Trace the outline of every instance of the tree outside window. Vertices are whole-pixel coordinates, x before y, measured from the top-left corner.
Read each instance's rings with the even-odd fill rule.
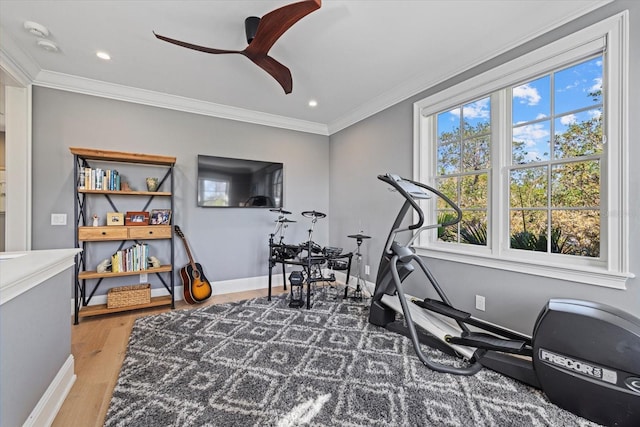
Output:
[[[513,249],[592,257],[600,257],[601,174],[603,149],[602,54],[506,89],[511,96],[511,160],[506,166],[508,175],[509,247]],[[491,97],[486,97],[436,114],[436,187],[461,207],[464,216],[457,227],[441,228],[438,233],[439,241],[488,246],[492,221],[488,214],[491,202],[492,132],[503,124],[491,124]],[[436,207],[439,224],[456,215],[441,200]]]
[[[602,103],[603,59],[600,55],[512,88],[512,149],[509,186],[510,214],[510,248],[515,249],[591,257],[600,257],[601,164],[603,160]]]

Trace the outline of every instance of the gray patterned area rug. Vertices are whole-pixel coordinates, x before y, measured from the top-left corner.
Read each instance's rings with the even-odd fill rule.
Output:
[[[284,297],[275,297],[270,302],[263,298],[190,310],[179,310],[138,319],[134,325],[126,355],[105,421],[105,426],[370,426],[589,426],[593,424],[549,403],[541,392],[485,369],[471,378],[436,373],[423,366],[417,358],[409,340],[368,323],[368,306],[349,301],[317,300],[311,309],[291,309]],[[434,350],[424,350],[441,363],[457,363],[452,358]]]

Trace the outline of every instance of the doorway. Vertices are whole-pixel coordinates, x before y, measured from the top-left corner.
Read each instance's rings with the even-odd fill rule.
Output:
[[[0,102],[2,115],[0,119],[2,123],[2,141],[0,145],[0,179],[4,182],[0,186],[0,194],[5,193],[0,198],[0,211],[0,251],[25,251],[31,249],[31,116],[31,84],[29,79],[21,73],[12,71],[2,65],[0,69],[0,91],[2,95]]]

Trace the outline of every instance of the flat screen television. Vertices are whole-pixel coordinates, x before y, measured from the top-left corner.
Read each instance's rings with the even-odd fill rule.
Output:
[[[283,163],[203,155],[198,155],[197,184],[197,203],[199,207],[231,207],[262,208],[278,208],[283,207]]]

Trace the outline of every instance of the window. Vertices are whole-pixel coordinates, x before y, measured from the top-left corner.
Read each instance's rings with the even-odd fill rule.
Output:
[[[419,254],[592,284],[623,288],[628,273],[626,195],[626,98],[626,49],[625,14],[621,14],[416,103],[415,179],[433,185],[458,204],[464,213],[459,225],[423,234],[416,242]],[[431,223],[441,223],[454,213],[441,200],[436,203],[423,201]]]
[[[509,248],[596,258],[600,258],[601,250],[600,226],[601,200],[601,170],[603,147],[602,118],[603,67],[604,55],[600,54],[595,57],[547,74],[510,89],[512,123],[511,128],[511,163],[507,168],[509,175]]]
[[[198,192],[198,196],[202,195],[202,200],[197,201],[199,206],[229,206],[229,181],[225,180],[207,179],[199,179],[199,184],[202,190]]]
[[[282,201],[283,179],[283,169],[281,168],[274,171],[273,174],[272,194],[274,195],[275,202],[275,206],[282,206]]]
[[[487,245],[488,186],[491,163],[490,149],[491,140],[490,98],[486,98],[463,105],[437,115],[436,186],[463,210],[463,219],[455,228],[441,228],[438,238],[443,241]],[[437,208],[438,223],[442,223],[455,218],[455,213],[442,200]]]

